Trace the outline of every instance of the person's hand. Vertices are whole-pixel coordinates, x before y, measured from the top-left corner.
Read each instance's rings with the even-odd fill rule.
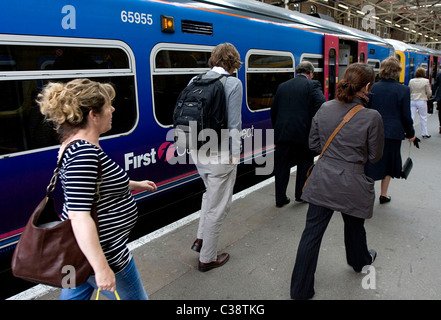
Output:
[[[153,181],[147,180],[142,180],[144,181],[140,181],[140,187],[145,190],[149,191],[153,191],[157,190],[157,186],[156,185]]]
[[[153,181],[147,180],[138,181],[130,180],[129,183],[129,190],[133,191],[136,190],[156,191],[157,190],[157,186],[156,185]]]
[[[414,146],[417,148],[419,148],[419,142],[422,141],[418,138],[414,136],[414,137],[408,140],[411,142],[413,142]]]
[[[114,272],[111,270],[109,266],[108,266],[102,270],[96,271],[95,272],[95,280],[98,287],[98,289],[106,291],[112,291],[112,292],[116,290],[116,280]]]

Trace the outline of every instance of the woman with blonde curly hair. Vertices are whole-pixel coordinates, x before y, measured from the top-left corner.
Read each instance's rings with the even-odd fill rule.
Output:
[[[388,194],[388,188],[392,178],[400,178],[402,166],[401,151],[401,141],[407,138],[410,142],[415,140],[415,134],[410,106],[410,89],[397,81],[401,71],[401,66],[399,60],[395,57],[391,56],[382,61],[380,67],[380,80],[372,86],[369,107],[379,112],[382,116],[384,127],[384,146],[383,157],[376,164],[366,163],[366,174],[374,180],[381,180],[381,193],[379,199],[380,204],[390,202],[391,198]]]
[[[88,260],[94,271],[86,283],[74,288],[62,288],[60,300],[88,300],[95,289],[99,289],[112,300],[116,297],[110,292],[117,290],[121,299],[148,299],[131,253],[127,247],[128,236],[136,222],[138,212],[131,190],[156,190],[156,184],[150,180],[136,181],[130,180],[126,172],[101,149],[99,136],[112,128],[112,114],[115,109],[111,104],[116,92],[110,84],[95,82],[88,79],[76,79],[66,83],[49,83],[38,96],[37,101],[46,120],[52,123],[59,134],[62,143],[59,152],[59,157],[64,154],[60,173],[64,194],[64,201],[62,219],[70,219],[75,237],[79,246]],[[99,191],[100,199],[97,204],[97,213],[98,227],[91,216],[91,210],[94,199],[96,185],[98,181],[98,168],[101,162],[101,183]]]

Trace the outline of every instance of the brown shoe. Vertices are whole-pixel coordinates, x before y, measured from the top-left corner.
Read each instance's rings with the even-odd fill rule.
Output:
[[[193,250],[197,252],[200,252],[202,246],[203,240],[201,239],[196,239],[193,244],[191,248]]]
[[[211,270],[211,269],[219,267],[223,265],[228,261],[230,256],[229,255],[228,253],[223,253],[217,256],[217,260],[209,263],[203,263],[199,261],[198,270],[202,272],[205,272]]]

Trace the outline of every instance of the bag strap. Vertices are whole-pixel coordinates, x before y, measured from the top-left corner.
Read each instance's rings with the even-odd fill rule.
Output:
[[[100,289],[97,289],[97,294],[95,300],[99,300],[100,293]],[[116,290],[114,292],[116,300],[120,300],[120,298]]]
[[[46,189],[46,196],[49,197],[55,188],[57,180],[60,170],[62,166],[62,162],[64,155],[69,147],[81,140],[82,139],[76,139],[67,144],[65,148],[58,161],[57,166],[54,170],[54,172],[49,184]],[[102,168],[101,161],[98,157],[98,180],[95,193],[98,197],[98,198],[95,202],[94,200],[94,205],[98,202],[100,201],[100,194],[99,192],[100,186],[102,182]]]
[[[345,115],[342,121],[339,125],[334,131],[328,139],[318,159],[320,159],[327,148],[335,136],[344,125],[345,124],[350,121],[351,118],[358,112],[365,108],[361,105],[356,105]]]
[[[46,196],[49,197],[55,188],[60,169],[61,169],[62,166],[62,162],[64,155],[69,147],[76,143],[76,142],[80,141],[80,139],[76,139],[67,144],[63,152],[59,158],[57,163],[57,167],[54,170],[53,175],[51,179],[49,184],[46,189]]]

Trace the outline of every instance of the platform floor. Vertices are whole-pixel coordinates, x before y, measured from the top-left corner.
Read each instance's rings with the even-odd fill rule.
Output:
[[[257,186],[253,192],[235,194],[232,209],[223,226],[219,246],[219,252],[228,252],[231,256],[229,261],[222,267],[202,273],[197,270],[198,254],[189,249],[195,239],[198,223],[198,213],[130,244],[147,293],[152,300],[289,300],[290,280],[298,244],[304,227],[308,204],[292,202],[283,208],[276,208],[274,198],[274,180],[270,179]],[[343,223],[340,213],[335,213],[323,238],[315,279],[315,300],[441,300],[441,271],[440,264],[441,236],[441,136],[438,132],[438,120],[436,113],[429,117],[428,124],[432,138],[422,140],[420,149],[410,148],[414,166],[408,180],[392,180],[389,190],[392,199],[391,203],[380,205],[378,201],[380,182],[376,182],[376,200],[373,219],[366,220],[368,246],[379,253],[372,272],[356,273],[346,264],[343,237]],[[38,285],[9,299],[58,300],[60,290]],[[295,170],[291,177],[288,195],[294,199]],[[409,144],[406,140],[402,145],[403,162],[407,157]],[[417,136],[421,137],[419,121],[415,120]]]

